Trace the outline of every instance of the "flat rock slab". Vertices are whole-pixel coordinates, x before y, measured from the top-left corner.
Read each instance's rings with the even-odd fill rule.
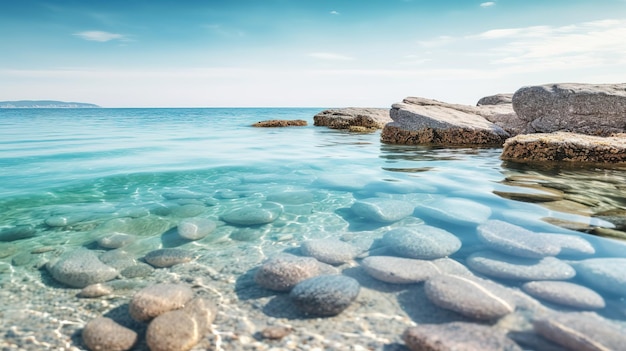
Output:
[[[465,275],[472,274],[463,265],[449,258],[445,258],[434,260],[422,260],[389,256],[370,256],[362,260],[361,265],[367,274],[376,279],[385,282],[395,284],[409,284],[422,282],[436,275],[443,274],[456,274]]]
[[[320,269],[319,262],[315,259],[311,257],[304,257],[289,255],[280,255],[269,259],[262,264],[257,270],[254,277],[256,283],[264,288],[276,291],[290,291],[295,285],[304,280],[320,274]]]
[[[92,284],[99,283],[114,279],[118,274],[117,270],[105,264],[98,258],[94,252],[86,249],[79,249],[65,253],[55,261],[51,262],[47,265],[49,271],[55,280],[73,287],[82,288]]]
[[[592,290],[583,286],[569,282],[557,281],[536,281],[526,283],[522,285],[522,289],[527,293],[535,297],[552,303],[579,309],[600,309],[605,307],[605,301],[599,294]]]
[[[513,341],[507,337],[506,333],[502,330],[487,326],[469,323],[455,322],[454,323],[438,324],[423,324],[413,327],[408,328],[403,335],[403,339],[410,350],[415,351],[449,351],[453,350],[458,351],[522,351],[522,349]]]
[[[576,276],[576,271],[570,265],[554,257],[547,257],[540,259],[535,259],[516,257],[493,252],[484,251],[475,253],[469,256],[467,260],[467,265],[473,270],[491,277],[507,279],[530,281],[535,280],[566,280]]]
[[[504,316],[515,311],[515,303],[513,298],[511,298],[504,288],[492,282],[474,277],[466,277],[451,275],[436,275],[427,280],[425,284],[425,290],[427,298],[436,305],[442,308],[454,311],[467,317],[480,320],[493,320]]]
[[[591,287],[607,292],[615,294],[619,296],[626,297],[626,258],[594,258],[581,261],[574,264],[579,277]]]
[[[561,251],[561,247],[547,240],[542,236],[518,226],[499,220],[490,220],[478,226],[477,230],[479,239],[492,249],[508,254],[522,257],[533,258],[540,258],[548,256],[555,256]]]
[[[110,249],[115,249],[120,248],[133,242],[138,238],[134,235],[122,233],[113,233],[102,237],[97,240],[98,245],[103,248]]]
[[[198,217],[194,218],[188,218],[183,220],[178,224],[177,229],[179,235],[183,238],[189,240],[199,240],[206,237],[216,229],[217,225],[215,221],[205,218]]]
[[[266,224],[273,222],[283,213],[283,206],[277,203],[271,202],[265,202],[260,204],[250,205],[234,209],[222,215],[222,220],[230,224],[245,226],[252,226]]]
[[[151,286],[146,287],[134,294],[129,304],[129,312],[132,318],[140,322],[147,321],[164,313],[173,310],[181,308],[194,297],[194,293],[189,286],[181,284],[156,284]]]
[[[303,120],[263,120],[265,121],[260,121],[253,124],[252,123],[252,127],[283,127],[302,126],[306,126],[308,125],[307,121]]]
[[[607,137],[593,136],[563,132],[518,135],[507,140],[504,144],[501,159],[519,162],[551,162],[556,161],[596,163],[600,164],[609,163],[626,163],[626,136],[622,135]]]
[[[439,220],[450,223],[462,225],[474,225],[479,224],[485,221],[491,216],[492,212],[489,207],[471,200],[460,198],[443,198],[431,203],[420,205],[416,207],[416,215],[424,214]]]
[[[337,109],[331,109],[322,111],[314,116],[314,126],[325,126],[332,129],[350,129],[350,127],[360,127],[381,129],[388,123],[393,121],[389,115],[389,109],[375,108],[341,108]]]
[[[351,210],[358,216],[370,220],[378,222],[388,223],[397,221],[409,216],[412,214],[415,206],[408,202],[399,200],[380,198],[368,198],[356,202],[351,206]]]
[[[0,242],[9,242],[24,239],[31,238],[36,236],[37,232],[33,225],[19,225],[13,227],[5,228],[0,231]]]
[[[309,240],[302,243],[300,250],[303,255],[313,257],[322,262],[334,265],[339,265],[351,261],[360,253],[358,248],[353,245],[338,239],[330,238],[323,239]]]
[[[452,234],[442,229],[426,225],[411,227],[405,227],[391,230],[384,234],[382,241],[383,245],[387,246],[397,254],[404,257],[420,259],[434,259],[448,256],[459,250],[461,246],[460,240]]]
[[[595,249],[591,243],[583,238],[578,236],[566,234],[550,233],[537,233],[536,235],[544,237],[544,240],[556,246],[560,247],[559,255],[590,255],[596,253]]]
[[[300,310],[307,315],[318,316],[333,316],[338,314],[345,310],[356,298],[360,290],[359,283],[354,279],[349,277],[338,275],[322,275],[302,281],[293,288],[289,295],[291,299]]]
[[[160,268],[170,267],[177,264],[186,263],[191,261],[195,258],[195,254],[191,251],[183,249],[169,248],[165,248],[152,251],[146,254],[144,258],[146,262],[155,267]]]
[[[83,342],[87,345],[90,350],[96,350],[119,351],[130,350],[136,342],[138,338],[138,334],[134,331],[119,324],[109,318],[103,317],[99,317],[86,324],[86,325],[82,332],[82,336]]]

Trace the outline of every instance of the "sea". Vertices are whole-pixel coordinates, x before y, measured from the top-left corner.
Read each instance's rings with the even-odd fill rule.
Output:
[[[550,341],[532,322],[565,315],[602,325],[604,330],[626,333],[626,167],[561,164],[518,164],[500,160],[501,148],[387,145],[380,142],[380,132],[358,133],[313,126],[313,116],[323,108],[105,108],[97,109],[0,109],[0,350],[86,350],[80,333],[88,321],[104,315],[145,334],[145,325],[128,321],[128,303],[138,290],[157,283],[186,284],[214,300],[219,312],[210,332],[203,336],[192,350],[406,350],[402,336],[407,328],[426,324],[467,323],[498,329],[525,350],[567,350],[559,341],[574,337],[565,332]],[[396,230],[419,231],[426,226],[444,230],[458,239],[461,247],[447,256],[466,268],[469,275],[499,285],[518,300],[512,312],[490,320],[472,318],[458,286],[452,302],[438,302],[426,292],[424,281],[402,284],[386,282],[372,276],[362,265],[365,258],[378,256],[412,258],[384,236]],[[336,273],[357,279],[361,287],[358,296],[342,313],[331,317],[315,317],[301,313],[286,293],[267,290],[255,283],[253,272],[268,259],[277,255],[305,255],[300,248],[307,241],[338,240],[352,245],[359,254],[346,262],[332,265]],[[144,255],[163,248],[183,249],[194,254],[191,261],[164,268],[146,268],[145,274],[130,278],[120,275],[106,283],[114,292],[97,298],[79,298],[79,290],[53,278],[49,268],[58,258],[74,250],[89,250],[118,269],[145,264]],[[567,288],[530,289],[528,282],[565,281],[598,295],[603,304],[591,308],[567,294]],[[183,221],[209,219],[216,227],[198,240],[183,239],[176,230]],[[308,127],[254,128],[252,123],[274,119],[304,119]],[[542,252],[551,240],[539,245],[534,237],[563,237],[556,251]],[[264,338],[261,332],[271,326],[285,327],[286,335],[276,340]],[[544,257],[562,264],[554,275],[547,274],[555,265],[539,266],[539,273],[529,273]],[[116,247],[107,247],[103,239],[120,233],[131,240]],[[605,336],[591,332],[587,339],[603,344]],[[394,205],[413,210],[400,217]],[[139,341],[132,350],[148,350],[146,343]]]

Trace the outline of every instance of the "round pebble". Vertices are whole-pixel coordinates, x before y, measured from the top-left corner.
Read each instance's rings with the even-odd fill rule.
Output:
[[[555,256],[561,251],[561,247],[549,241],[545,240],[545,237],[534,233],[521,227],[499,220],[490,220],[478,226],[477,230],[479,239],[492,249],[508,254],[522,257],[533,258],[540,258],[548,256]]]
[[[155,267],[159,268],[170,267],[177,264],[185,263],[189,262],[195,258],[194,253],[188,250],[172,248],[165,248],[152,251],[146,254],[144,258],[146,262]]]
[[[426,295],[431,302],[440,307],[446,309],[451,310],[470,318],[482,320],[491,320],[496,319],[513,312],[515,309],[515,304],[512,298],[508,297],[503,287],[499,287],[495,283],[477,278],[473,278],[450,275],[438,275],[428,279],[425,284],[425,289]]]
[[[115,249],[120,248],[131,243],[136,240],[136,236],[128,234],[120,233],[115,233],[108,235],[101,238],[97,241],[99,246],[103,248],[110,249]]]
[[[98,283],[87,286],[81,290],[78,296],[84,298],[95,298],[109,295],[114,292],[113,288],[104,284]]]
[[[467,260],[467,264],[471,269],[486,275],[497,278],[529,281],[534,280],[566,280],[575,276],[576,272],[570,265],[554,257],[547,257],[540,259],[533,259],[509,256],[492,252],[483,251],[475,253],[469,256]]]
[[[290,334],[292,332],[292,328],[283,326],[268,326],[262,330],[260,334],[263,339],[275,340],[279,340]]]
[[[55,280],[73,287],[82,288],[92,284],[103,282],[116,278],[118,274],[117,270],[105,264],[99,260],[95,253],[89,250],[83,248],[68,252],[60,256],[57,260],[50,262],[47,266],[48,270]]]
[[[359,254],[359,250],[355,246],[340,240],[332,238],[326,238],[324,239],[310,240],[303,242],[300,249],[303,255],[314,257],[319,261],[333,265],[339,265],[351,261]]]
[[[378,280],[394,284],[408,284],[421,282],[431,277],[442,273],[440,269],[431,261],[404,258],[389,256],[371,256],[363,259],[361,263],[366,273]]]
[[[111,319],[104,317],[99,317],[87,323],[82,332],[82,337],[83,341],[90,350],[122,351],[131,349],[136,342],[138,337],[137,332],[120,325]]]
[[[421,324],[417,326],[408,328],[403,335],[403,339],[410,350],[415,351],[473,351],[477,350],[484,351],[522,351],[522,349],[513,341],[507,337],[506,332],[499,329],[477,324],[454,322],[455,323],[437,324]]]
[[[592,287],[607,292],[619,295],[626,298],[626,258],[595,258],[581,261],[575,264],[576,271],[583,281]]]
[[[338,314],[345,310],[357,297],[360,289],[359,283],[354,279],[349,277],[337,275],[322,275],[307,279],[297,284],[292,290],[289,295],[293,302],[301,311],[307,315],[320,316],[333,316]]]
[[[302,257],[290,255],[282,255],[277,257],[269,259],[260,266],[256,272],[254,278],[256,283],[267,289],[278,291],[290,291],[295,285],[304,280],[319,274],[319,264],[314,258],[308,257]]]
[[[399,255],[410,258],[425,259],[434,259],[448,256],[459,250],[461,246],[460,240],[452,234],[442,229],[426,225],[421,225],[415,227],[394,229],[385,233],[382,239],[383,244],[389,247]]]
[[[414,209],[414,205],[405,201],[382,198],[368,198],[356,202],[351,206],[351,210],[358,216],[370,220],[378,222],[388,223],[398,221],[413,214]]]
[[[0,231],[0,242],[9,242],[24,239],[31,238],[35,236],[37,232],[33,225],[20,225],[8,228],[5,228]]]
[[[191,204],[181,205],[183,206],[172,207],[171,215],[175,217],[184,218],[195,217],[204,213],[207,209],[204,205]]]
[[[132,318],[138,321],[147,321],[168,311],[178,309],[184,306],[187,302],[193,298],[193,291],[187,285],[175,284],[157,284],[142,289],[134,295],[129,304],[129,312]]]
[[[209,219],[203,218],[188,218],[180,222],[177,228],[178,234],[183,238],[189,240],[198,240],[204,238],[216,229],[217,225],[216,222]]]
[[[600,309],[605,307],[605,301],[599,294],[592,290],[583,286],[568,282],[556,281],[538,281],[534,282],[529,282],[522,285],[522,289],[527,293],[533,296],[552,303],[582,309]]]
[[[242,207],[229,211],[222,216],[222,220],[230,224],[246,226],[258,225],[270,223],[276,220],[283,212],[283,206],[277,203],[271,202],[266,202],[261,204]]]
[[[416,209],[416,213],[422,213],[442,221],[455,224],[464,225],[475,225],[484,222],[490,217],[492,212],[490,207],[481,204],[474,201],[462,198],[454,198],[450,197],[440,199],[432,203],[420,205]]]
[[[534,235],[543,237],[544,240],[561,248],[560,249],[559,254],[562,255],[590,255],[596,252],[594,246],[586,240],[578,236],[565,234],[551,233],[538,233]]]
[[[149,275],[153,273],[155,269],[151,266],[147,264],[141,263],[136,264],[128,267],[122,270],[120,273],[123,277],[127,278],[131,278],[144,277]]]

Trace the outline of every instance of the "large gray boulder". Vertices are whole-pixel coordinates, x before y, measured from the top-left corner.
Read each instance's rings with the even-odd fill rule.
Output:
[[[386,124],[381,134],[381,141],[385,143],[414,145],[423,144],[456,145],[501,145],[511,135],[501,127],[491,122],[486,118],[501,114],[513,114],[512,108],[507,105],[490,105],[477,107],[473,106],[450,104],[434,100],[416,97],[408,97],[403,102],[392,105],[390,115],[394,122]]]
[[[519,118],[527,123],[527,132],[548,133],[558,131],[566,131],[584,134],[605,136],[615,133],[621,133],[626,131],[626,84],[589,84],[561,83],[522,87],[514,94],[512,101],[513,107]]]
[[[392,122],[391,118],[389,115],[389,109],[385,108],[341,108],[324,110],[314,116],[314,126],[325,126],[332,129],[349,129],[352,127],[362,127],[370,129],[382,129],[387,123]]]
[[[511,104],[512,102],[512,98],[513,94],[497,94],[495,95],[487,96],[482,98],[477,102],[477,106],[492,105],[496,105]]]

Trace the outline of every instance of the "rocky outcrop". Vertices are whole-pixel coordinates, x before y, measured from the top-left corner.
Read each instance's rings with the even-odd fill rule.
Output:
[[[266,121],[261,121],[257,122],[252,125],[254,127],[280,127],[301,126],[306,126],[308,125],[307,121],[303,120],[264,120]]]
[[[477,106],[492,105],[502,105],[511,104],[512,100],[513,94],[495,94],[497,95],[487,96],[482,98],[477,102]]]
[[[503,148],[501,159],[522,162],[561,161],[600,163],[626,163],[626,134],[619,134],[609,137],[602,137],[563,132],[545,134],[541,133],[515,136],[506,141]]]
[[[389,109],[375,108],[339,108],[337,109],[331,109],[322,111],[314,116],[314,126],[325,126],[332,129],[351,129],[351,127],[360,127],[368,129],[381,129],[388,123],[393,121],[389,115]],[[354,130],[362,131],[363,130],[358,128]]]
[[[526,123],[526,132],[531,133],[546,133],[562,131],[592,135],[607,136],[614,133],[621,133],[626,132],[626,84],[604,84],[600,85],[586,84],[562,83],[523,87],[514,94],[512,101],[513,107],[519,118]]]
[[[385,126],[381,135],[381,141],[385,143],[414,145],[422,144],[457,145],[501,145],[511,135],[501,127],[487,120],[497,115],[513,113],[512,108],[506,105],[490,105],[478,107],[463,105],[450,104],[434,100],[415,97],[408,97],[402,103],[393,104],[390,113],[393,122]]]

